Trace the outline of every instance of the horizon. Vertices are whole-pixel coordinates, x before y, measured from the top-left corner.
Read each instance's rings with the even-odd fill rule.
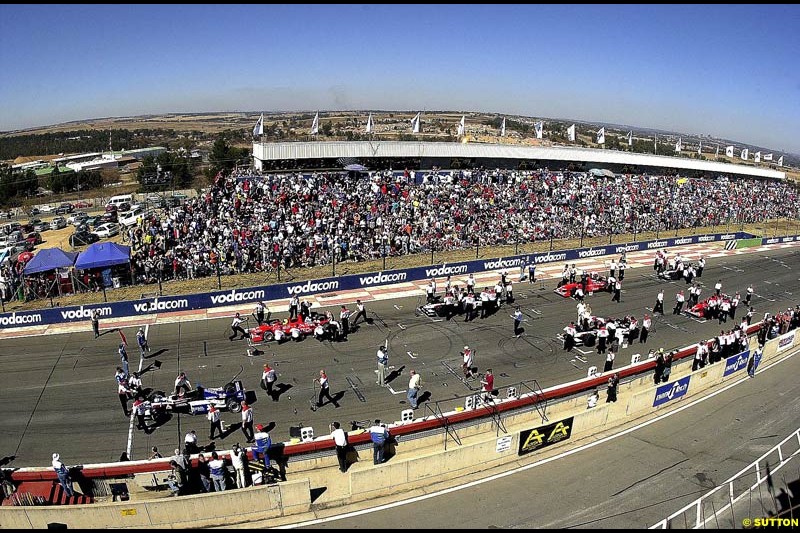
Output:
[[[331,111],[458,109],[462,112],[566,120],[713,137],[800,155],[796,125],[800,118],[800,75],[789,67],[800,43],[795,27],[800,6],[524,6],[467,6],[456,11],[444,6],[196,6],[191,11],[179,6],[5,6],[0,7],[0,61],[7,80],[0,88],[0,130],[7,132],[106,118],[189,113],[259,113],[262,108],[277,113]],[[247,24],[257,20],[256,32]]]

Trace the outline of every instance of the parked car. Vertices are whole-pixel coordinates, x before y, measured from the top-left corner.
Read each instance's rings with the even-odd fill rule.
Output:
[[[107,213],[111,212],[115,212],[115,214],[118,210],[118,204],[107,204],[105,208],[105,212]]]
[[[102,224],[109,223],[113,222],[114,223],[118,222],[118,213],[115,211],[111,211],[113,212],[108,212],[103,215],[100,217],[101,223]]]
[[[41,234],[37,232],[31,232],[26,235],[25,240],[30,243],[34,245],[37,245],[42,243],[42,241]]]
[[[96,229],[92,232],[100,238],[106,238],[114,236],[119,234],[119,226],[114,223],[106,223],[94,228]]]
[[[166,206],[166,201],[162,196],[155,194],[151,194],[146,197],[146,202],[153,207],[158,208],[162,208]]]
[[[71,235],[69,239],[69,242],[72,247],[76,247],[88,245],[92,244],[100,240],[99,236],[94,233],[91,233],[87,231],[77,231]]]
[[[72,213],[74,210],[74,205],[68,202],[65,202],[60,204],[59,208],[62,209],[66,209],[68,213]]]
[[[35,231],[40,233],[46,231],[50,228],[50,224],[46,222],[42,221],[38,221],[37,223],[33,225],[33,231]]]
[[[9,257],[18,251],[15,243],[9,243],[5,244],[0,244],[0,257]]]
[[[93,228],[103,223],[102,218],[101,216],[94,216],[92,215],[84,221],[81,225],[83,226],[87,226]]]
[[[93,206],[93,203],[90,201],[79,200],[81,201],[77,201],[74,205],[75,208],[83,209],[88,208]]]
[[[39,207],[39,211],[43,213],[48,213],[54,211],[55,209],[56,208],[52,206],[47,204]]]
[[[42,212],[37,207],[33,207],[28,211],[29,216],[35,216],[40,214]]]
[[[66,227],[67,223],[65,218],[61,216],[58,216],[53,219],[50,224],[50,229],[55,230],[62,229]]]
[[[120,214],[118,220],[119,224],[127,228],[136,225],[139,217],[143,217],[147,216],[147,212],[141,207],[137,205],[135,208],[125,213]]]
[[[76,226],[81,224],[83,220],[90,218],[88,214],[84,212],[76,212],[67,218],[67,222],[72,225]]]

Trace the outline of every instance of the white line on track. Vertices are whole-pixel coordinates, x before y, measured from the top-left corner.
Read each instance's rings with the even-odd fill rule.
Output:
[[[299,523],[280,526],[275,529],[290,529],[315,525],[353,517],[417,502],[476,486],[534,468],[596,446],[623,436],[679,413],[745,382],[749,381],[751,377],[746,377],[734,381],[720,389],[673,410],[620,432],[554,456],[511,470],[450,488],[392,503],[330,517],[311,520]],[[757,370],[756,374],[760,374],[800,353],[800,350],[795,350],[781,359],[775,361],[766,367]]]
[[[132,408],[131,412],[129,428],[128,439],[126,451],[129,459],[132,459],[131,456],[133,442],[134,426],[134,421],[136,418],[136,414]],[[140,352],[140,359],[139,363],[138,372],[141,372],[143,365],[144,358]],[[149,336],[149,324],[147,324],[144,331],[146,340]]]

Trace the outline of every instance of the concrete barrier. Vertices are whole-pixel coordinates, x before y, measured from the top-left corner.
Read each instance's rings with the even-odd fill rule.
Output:
[[[151,527],[172,528],[201,527],[230,524],[292,515],[307,512],[310,508],[310,486],[306,479],[224,492],[155,500],[144,502],[124,502],[76,506],[30,507],[0,507],[0,529],[45,529],[52,523],[65,524],[69,529],[134,528]]]

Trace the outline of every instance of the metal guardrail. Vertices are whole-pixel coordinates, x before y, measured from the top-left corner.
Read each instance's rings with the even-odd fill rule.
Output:
[[[800,454],[800,427],[794,432],[756,460],[723,483],[687,505],[650,527],[650,529],[670,529],[679,528],[694,529],[705,528],[708,522],[729,509],[733,512],[733,507],[736,503],[756,489],[762,484],[768,481],[768,477],[775,474],[788,464],[791,460]],[[775,458],[777,454],[777,461],[772,461],[771,465],[766,459]],[[749,484],[752,479],[755,483]]]

